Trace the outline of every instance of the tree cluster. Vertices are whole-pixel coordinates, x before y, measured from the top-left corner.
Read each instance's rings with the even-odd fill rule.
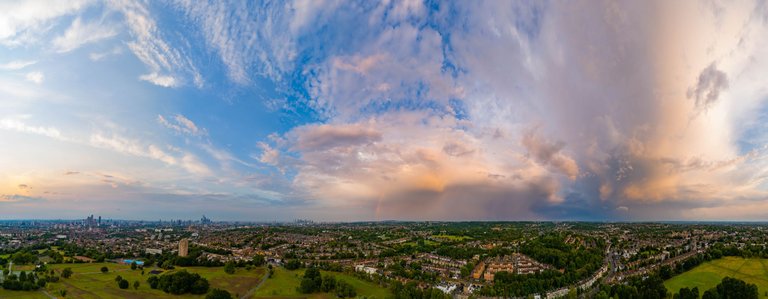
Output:
[[[19,275],[11,274],[6,277],[2,283],[2,287],[7,290],[22,291],[27,291],[36,290],[46,285],[46,280],[38,278],[37,274],[32,272],[28,274],[22,271]]]
[[[673,294],[673,299],[699,299],[699,290],[696,286],[692,289],[685,287],[680,289],[678,293]]]
[[[759,295],[757,286],[754,284],[750,284],[738,279],[730,277],[725,277],[717,286],[704,292],[702,299],[757,299]]]
[[[344,298],[355,297],[357,294],[355,289],[349,284],[344,281],[336,280],[334,276],[328,275],[321,275],[320,270],[315,267],[310,267],[305,272],[299,287],[298,290],[301,293],[307,294],[319,292],[332,293],[336,294],[337,297]]]
[[[205,299],[231,299],[233,298],[231,294],[228,291],[216,288],[214,288],[206,295]]]
[[[424,289],[419,288],[416,282],[410,282],[404,285],[398,281],[396,281],[390,286],[390,290],[393,295],[393,299],[449,299],[452,297],[450,295],[446,294],[439,290],[434,288],[430,288]]]
[[[167,293],[176,294],[183,294],[187,293],[198,294],[204,294],[208,292],[209,286],[209,282],[196,273],[190,273],[185,270],[169,274],[165,274],[158,276],[150,276],[147,281],[152,289],[159,289]]]

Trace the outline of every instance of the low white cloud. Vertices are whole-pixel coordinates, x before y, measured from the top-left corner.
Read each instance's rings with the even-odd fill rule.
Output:
[[[40,84],[43,83],[45,76],[42,72],[38,71],[34,71],[26,74],[25,77],[26,80],[32,82],[36,84]]]
[[[149,73],[151,74],[140,75],[139,79],[162,87],[166,87],[170,88],[175,87],[178,85],[177,79],[172,76],[168,75],[161,75],[157,73]]]
[[[1,120],[0,121],[0,129],[15,131],[25,133],[40,135],[60,140],[65,140],[58,128],[50,127],[29,125],[19,119],[13,118],[6,118]]]
[[[89,58],[93,61],[100,61],[107,57],[111,56],[116,55],[122,54],[123,48],[121,47],[114,47],[114,48],[108,51],[102,52],[94,52],[89,54]]]
[[[15,60],[4,64],[0,64],[0,69],[3,70],[19,70],[35,64],[37,63],[37,61],[31,60]]]
[[[4,1],[0,2],[0,44],[4,44],[8,46],[17,46],[37,41],[39,36],[47,32],[50,28],[49,23],[59,17],[75,13],[95,2],[91,0],[76,0],[68,1],[46,0],[21,0],[19,1]]]
[[[64,34],[54,39],[52,43],[56,51],[60,53],[69,52],[89,43],[93,43],[116,36],[118,32],[113,28],[111,26],[96,22],[84,23],[78,16],[72,23],[68,29],[64,33]]]

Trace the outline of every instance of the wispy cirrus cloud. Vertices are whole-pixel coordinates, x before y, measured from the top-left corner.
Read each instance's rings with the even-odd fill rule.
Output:
[[[0,4],[0,44],[13,47],[34,42],[50,29],[49,23],[62,16],[73,14],[92,4],[95,1],[87,0],[59,1],[45,1],[27,0],[25,1],[11,1]]]
[[[92,22],[84,23],[78,16],[72,23],[68,29],[60,36],[55,38],[52,43],[56,51],[62,53],[74,50],[84,45],[97,42],[113,37],[117,35],[117,31],[109,25],[97,22]]]
[[[1,64],[0,65],[0,69],[5,70],[20,70],[37,63],[37,61],[31,60],[16,60]]]
[[[157,117],[158,122],[165,127],[171,129],[177,133],[182,134],[186,134],[194,136],[198,136],[207,135],[207,131],[203,128],[199,128],[195,123],[186,117],[180,114],[177,114],[169,118],[159,115]]]
[[[200,88],[203,84],[202,76],[187,55],[164,40],[162,34],[145,3],[127,0],[109,2],[114,8],[123,14],[126,25],[129,29],[134,40],[126,44],[132,53],[147,66],[149,73],[139,76],[141,80],[163,87],[174,87],[179,86],[183,76]]]

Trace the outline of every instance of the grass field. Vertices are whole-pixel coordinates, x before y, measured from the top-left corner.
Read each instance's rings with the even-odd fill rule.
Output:
[[[23,291],[11,291],[0,288],[0,298],[5,299],[50,299],[45,294],[40,291],[27,292]]]
[[[299,298],[326,299],[335,298],[335,296],[327,294],[312,294],[310,295],[298,293],[297,288],[301,281],[304,270],[289,271],[282,268],[275,268],[275,272],[274,276],[268,279],[254,294],[251,298]],[[321,271],[323,275],[333,275],[338,280],[344,281],[352,285],[357,292],[358,296],[365,296],[369,298],[376,298],[381,299],[386,298],[391,294],[387,289],[374,284],[343,273]]]
[[[728,276],[740,279],[758,286],[759,292],[761,298],[768,298],[765,294],[768,292],[768,259],[746,259],[735,257],[727,257],[720,259],[704,263],[691,270],[667,280],[664,284],[669,291],[675,293],[684,287],[698,287],[701,295],[706,290],[716,286],[724,277]]]
[[[426,239],[424,239],[424,244],[428,246],[433,246],[441,244],[438,242]],[[406,245],[415,247],[419,246],[417,241],[412,241],[410,242],[402,243],[403,246],[407,246]]]
[[[63,268],[70,267],[74,273],[69,279],[62,279],[58,282],[49,284],[46,288],[51,295],[58,295],[61,289],[67,290],[67,298],[201,298],[205,295],[184,295],[180,296],[167,294],[161,291],[151,289],[146,281],[149,276],[147,269],[145,275],[141,275],[141,270],[130,270],[130,266],[110,263],[94,263],[90,264],[60,264],[50,266],[59,273]],[[234,295],[247,293],[247,291],[258,284],[265,273],[265,268],[255,268],[249,271],[242,268],[238,269],[236,273],[231,275],[225,273],[222,267],[190,267],[186,268],[178,267],[175,271],[186,269],[190,272],[199,274],[208,280],[212,288],[219,288],[227,290]],[[125,290],[119,289],[114,279],[118,274],[130,282],[131,287]],[[100,268],[106,265],[109,269],[109,273],[101,273]],[[138,289],[133,288],[133,281],[139,281],[140,285]]]
[[[431,237],[438,239],[442,239],[450,241],[462,241],[468,239],[472,239],[471,237],[465,236],[448,235],[444,234],[440,234],[438,235],[434,235]]]

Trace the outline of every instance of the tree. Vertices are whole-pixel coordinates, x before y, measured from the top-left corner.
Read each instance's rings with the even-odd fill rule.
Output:
[[[114,280],[117,282],[119,282],[123,280],[122,276],[118,275],[117,275]]]
[[[295,260],[290,260],[285,264],[285,268],[288,270],[295,270],[300,268],[301,266],[301,262],[298,260],[293,259]]]
[[[162,290],[167,293],[175,294],[175,295],[188,293],[197,294],[206,294],[209,289],[209,284],[207,280],[196,273],[190,273],[185,270],[183,270],[170,274],[164,274],[158,277],[152,275],[148,280],[150,287]]]
[[[699,291],[697,287],[695,287],[692,289],[690,289],[686,287],[679,289],[679,292],[673,295],[673,299],[698,299],[699,297]]]
[[[567,298],[572,299],[576,299],[578,295],[577,292],[578,291],[574,288],[570,288],[568,294],[567,293]]]
[[[138,281],[134,281],[133,286],[135,290],[139,288],[140,286],[140,282]]]
[[[744,299],[757,299],[759,295],[757,287],[755,284],[750,284],[738,279],[730,277],[725,277],[716,287],[705,291],[702,298],[705,299],[733,299],[737,298]]]
[[[67,293],[68,292],[64,289],[61,289],[59,293],[61,297],[66,297]]]
[[[61,276],[64,278],[70,278],[73,273],[72,269],[68,267],[62,270],[62,272]]]
[[[102,267],[101,267],[100,271],[103,273],[107,273],[109,271],[108,267],[104,266]]]
[[[298,290],[300,293],[307,294],[315,292],[318,287],[313,279],[304,277],[306,278],[302,279]]]
[[[337,285],[335,277],[330,275],[325,275],[322,279],[322,283],[320,288],[322,292],[329,292],[335,289]]]
[[[263,255],[258,255],[258,254],[253,257],[252,262],[254,266],[261,266],[265,264],[265,259]]]
[[[336,289],[336,293],[338,297],[345,298],[350,297],[355,297],[357,294],[355,289],[349,284],[344,281],[338,281],[337,284]],[[429,298],[433,298],[435,297],[431,297]]]
[[[158,288],[159,280],[157,276],[153,275],[148,278],[147,281],[152,289],[156,289]]]
[[[119,288],[122,289],[127,289],[129,286],[129,282],[126,280],[120,280],[118,283]]]
[[[236,270],[235,263],[230,261],[225,264],[224,269],[225,273],[230,274],[234,274]]]
[[[206,295],[205,299],[232,299],[232,296],[228,291],[220,289],[214,288]]]
[[[131,270],[136,270],[138,265],[137,264],[136,260],[135,262],[134,260],[131,264]]]
[[[659,275],[663,280],[667,280],[673,277],[673,271],[671,266],[669,265],[664,265],[660,267],[659,271]]]

